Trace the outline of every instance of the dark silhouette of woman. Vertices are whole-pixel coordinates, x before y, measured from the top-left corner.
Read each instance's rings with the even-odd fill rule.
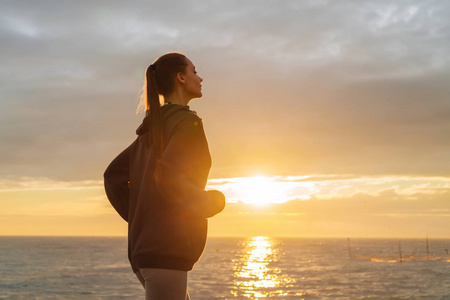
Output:
[[[205,247],[207,231],[207,219],[223,210],[225,203],[225,196],[217,190],[204,191],[211,164],[211,158],[201,118],[187,106],[191,99],[202,97],[201,86],[202,78],[198,76],[194,64],[182,53],[168,53],[157,59],[147,70],[143,93],[147,115],[137,130],[137,139],[113,160],[104,173],[105,190],[109,200],[120,216],[128,222],[128,256],[133,270],[145,288],[146,299],[189,299],[187,288],[188,273],[199,259]],[[160,106],[160,95],[164,100],[164,105]]]

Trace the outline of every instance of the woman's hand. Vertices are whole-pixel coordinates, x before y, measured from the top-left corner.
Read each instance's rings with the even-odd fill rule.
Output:
[[[223,193],[217,190],[208,190],[207,192],[210,199],[211,199],[212,205],[211,213],[214,215],[220,212],[224,209],[226,201],[225,202],[225,197]]]

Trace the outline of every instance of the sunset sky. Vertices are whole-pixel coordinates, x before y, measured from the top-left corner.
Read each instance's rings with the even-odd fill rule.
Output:
[[[210,236],[236,236],[251,235],[321,237],[450,237],[450,18],[450,3],[446,1],[377,1],[266,0],[242,1],[24,1],[16,0],[0,2],[0,235],[126,235],[126,223],[114,212],[103,191],[102,175],[109,162],[135,139],[135,130],[144,117],[135,113],[146,67],[159,56],[170,51],[182,51],[193,61],[203,80],[203,97],[192,101],[189,106],[202,117],[213,160],[208,187],[224,191],[228,204],[224,212],[210,220]]]

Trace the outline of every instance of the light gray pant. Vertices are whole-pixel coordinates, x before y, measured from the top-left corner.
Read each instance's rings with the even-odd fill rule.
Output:
[[[135,273],[138,278],[145,289],[145,300],[191,300],[187,291],[188,274],[187,271],[164,269],[145,268],[135,272]]]

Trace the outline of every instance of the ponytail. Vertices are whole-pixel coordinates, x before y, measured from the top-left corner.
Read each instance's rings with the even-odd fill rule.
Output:
[[[147,89],[146,110],[146,115],[149,116],[150,114],[151,127],[150,125],[151,131],[149,137],[153,142],[155,151],[155,158],[158,159],[162,154],[163,138],[162,121],[161,116],[159,94],[158,87],[155,74],[156,68],[154,63],[147,68],[146,75]]]

